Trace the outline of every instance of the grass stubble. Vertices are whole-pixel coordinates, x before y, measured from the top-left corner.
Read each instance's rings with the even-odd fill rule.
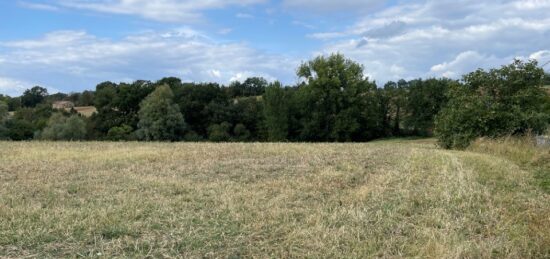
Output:
[[[461,258],[548,258],[550,254],[550,195],[536,185],[535,174],[512,159],[476,150],[464,152],[438,149],[432,141],[418,140],[393,140],[361,144],[296,144],[120,143],[0,142],[0,257],[182,257],[186,258],[293,257],[335,258],[388,257]]]

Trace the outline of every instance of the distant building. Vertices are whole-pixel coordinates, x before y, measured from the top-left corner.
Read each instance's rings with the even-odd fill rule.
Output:
[[[52,108],[55,109],[69,109],[74,108],[74,103],[69,101],[57,101],[52,104]]]

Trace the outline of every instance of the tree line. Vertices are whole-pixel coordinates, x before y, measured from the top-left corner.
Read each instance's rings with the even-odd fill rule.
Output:
[[[522,134],[528,131],[543,132],[550,122],[550,102],[543,86],[550,85],[550,77],[533,61],[518,61],[498,69],[476,71],[466,75],[460,80],[440,78],[405,80],[387,83],[381,87],[365,75],[363,66],[339,54],[320,56],[303,64],[296,70],[301,83],[291,86],[284,86],[278,82],[269,82],[262,78],[254,77],[225,86],[214,83],[185,83],[176,77],[164,78],[155,82],[139,80],[132,83],[120,83],[104,82],[97,85],[95,91],[66,94],[61,93],[49,94],[46,89],[38,86],[25,91],[21,97],[0,96],[0,138],[15,140],[45,139],[52,140],[96,140],[125,141],[132,140],[155,141],[282,141],[305,142],[357,142],[389,137],[416,136],[437,136],[444,147],[463,147],[477,137],[510,134]],[[88,118],[81,116],[75,110],[53,109],[51,103],[62,100],[74,102],[76,106],[95,106],[98,111]]]

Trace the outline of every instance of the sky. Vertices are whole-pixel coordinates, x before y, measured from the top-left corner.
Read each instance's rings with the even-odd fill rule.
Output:
[[[550,0],[270,0],[0,0],[0,94],[19,95],[26,89],[38,85],[48,88],[49,92],[74,92],[92,89],[102,81],[129,82],[140,79],[153,81],[170,76],[178,77],[187,82],[217,82],[223,84],[253,76],[262,76],[269,80],[279,80],[288,86],[300,81],[295,72],[300,64],[317,56],[341,53],[365,66],[365,75],[380,85],[390,80],[441,77],[458,79],[464,74],[479,68],[492,68],[510,63],[514,58],[537,59],[542,65],[550,60]]]

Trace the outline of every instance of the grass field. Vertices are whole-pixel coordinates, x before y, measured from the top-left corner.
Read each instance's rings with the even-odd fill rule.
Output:
[[[182,257],[186,258],[209,257],[301,257],[348,258],[371,257],[484,258],[548,258],[550,254],[550,195],[540,188],[535,174],[526,166],[509,157],[486,151],[490,148],[482,143],[467,152],[438,149],[432,140],[393,140],[361,144],[246,144],[124,143],[0,142],[0,257]]]
[[[97,110],[94,106],[82,106],[78,107],[74,107],[75,110],[80,114],[85,117],[91,117],[95,112],[96,114]]]

